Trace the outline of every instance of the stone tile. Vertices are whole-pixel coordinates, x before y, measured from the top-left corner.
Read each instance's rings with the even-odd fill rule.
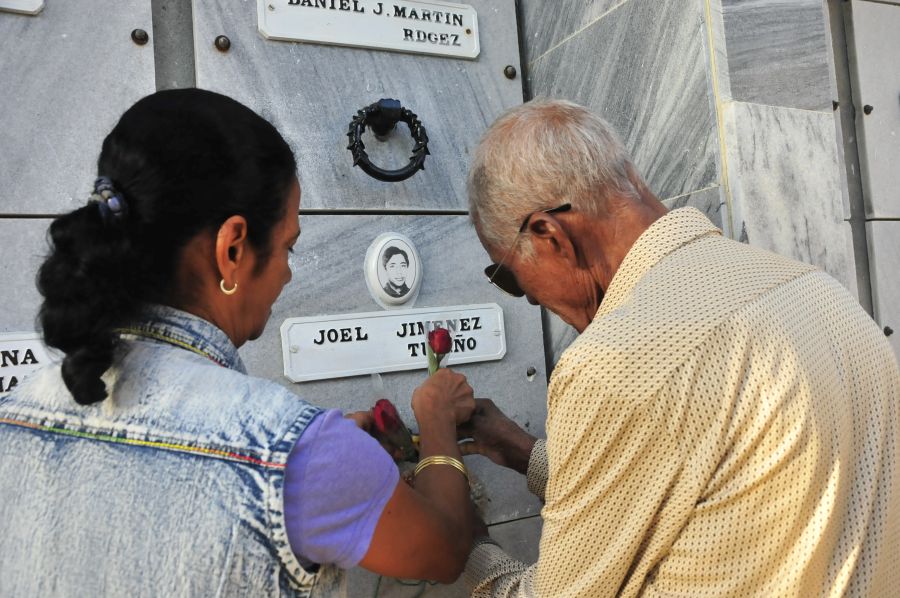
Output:
[[[42,299],[37,290],[35,282],[37,272],[47,253],[46,233],[51,221],[47,219],[28,219],[0,218],[0,245],[3,249],[3,258],[0,262],[0,302],[4,307],[0,311],[0,333],[19,332],[31,332],[36,330],[36,319]]]
[[[465,186],[469,157],[485,128],[504,110],[522,102],[522,77],[510,80],[503,75],[505,65],[513,65],[521,72],[514,0],[469,0],[478,13],[481,53],[477,60],[468,60],[341,47],[267,40],[257,30],[256,2],[221,2],[213,6],[194,0],[196,72],[198,86],[227,93],[262,113],[278,127],[295,151],[304,188],[304,208],[371,210],[375,209],[454,210],[467,209]],[[351,153],[346,149],[348,126],[356,111],[382,98],[395,98],[418,115],[428,132],[430,155],[425,162],[425,169],[404,182],[388,183],[375,180],[353,166]],[[362,137],[373,162],[385,168],[397,168],[407,163],[413,144],[405,125],[400,125],[384,144],[367,133]],[[228,53],[217,52],[211,41],[224,32],[233,42]]]
[[[521,19],[523,49],[526,62],[530,64],[559,43],[588,26],[598,19],[607,15],[626,0],[520,0],[520,15]]]
[[[348,596],[375,596],[376,588],[378,598],[410,598],[421,596],[432,598],[464,598],[470,596],[461,580],[449,585],[382,578],[379,583],[378,576],[362,569],[358,568],[348,571]],[[527,564],[531,564],[537,561],[542,522],[539,515],[520,520],[490,527],[490,534],[511,556]]]
[[[676,197],[662,200],[662,202],[669,210],[685,207],[692,207],[696,208],[702,212],[718,227],[722,229],[724,216],[727,212],[723,189],[718,186],[714,186]]]
[[[709,12],[704,16],[705,24],[709,30],[707,37],[707,53],[710,36],[713,48],[712,59],[715,65],[710,65],[711,82],[715,87],[714,91],[721,103],[731,99],[731,87],[728,63],[727,49],[722,0],[703,0]]]
[[[84,0],[77,2],[48,2],[37,17],[0,12],[0,38],[4,43],[0,58],[0,151],[0,173],[4,174],[0,202],[2,214],[53,214],[70,210],[86,201],[96,174],[96,162],[103,140],[125,109],[141,97],[155,91],[153,43],[150,0]],[[139,47],[131,40],[130,31],[140,27],[149,33],[151,42]]]
[[[741,231],[741,238],[754,245],[819,266],[851,289],[855,288],[855,267],[848,227],[843,219],[843,200],[833,114],[790,109],[735,102],[727,106],[725,116],[730,184],[735,231]]]
[[[900,49],[900,6],[857,0],[852,3],[852,30],[848,30],[848,41],[855,113],[856,132],[858,136],[864,201],[867,219],[900,219],[900,168],[897,161],[900,156],[900,108],[898,94],[900,90],[900,70],[895,66]],[[874,109],[867,115],[862,108],[868,104]]]
[[[827,23],[822,0],[722,0],[731,96],[734,100],[772,105],[832,112],[832,101],[836,96],[829,58],[831,50],[827,32]]]
[[[531,90],[535,96],[566,98],[587,106],[606,119],[617,130],[652,189],[661,197],[673,197],[714,185],[717,178],[717,152],[716,121],[711,102],[707,73],[706,29],[702,22],[701,3],[691,0],[678,0],[662,3],[651,0],[630,0],[617,9],[536,61],[530,70]]]
[[[374,395],[369,376],[292,384],[284,376],[279,326],[288,317],[381,311],[368,292],[362,271],[367,247],[382,232],[392,231],[408,236],[416,246],[425,265],[423,281],[415,307],[496,303],[503,309],[507,335],[507,354],[501,361],[462,365],[457,369],[467,376],[478,397],[490,397],[511,417],[537,435],[543,436],[546,416],[546,379],[540,309],[502,294],[487,283],[482,271],[488,260],[466,216],[344,216],[301,216],[302,233],[292,262],[293,278],[273,307],[273,312],[264,336],[240,349],[251,374],[277,380],[312,403],[345,411],[370,409]],[[513,472],[495,467],[483,457],[474,456],[465,458],[474,475],[485,485],[485,519],[491,524],[538,514],[541,506],[528,492],[524,479]],[[425,359],[422,370],[385,374],[383,378],[387,393],[410,424],[414,422],[409,402],[413,390],[425,379]],[[534,376],[527,376],[529,366],[535,368]]]
[[[893,332],[888,339],[900,361],[900,277],[898,273],[897,261],[900,254],[900,221],[871,221],[866,224],[869,249],[869,260],[875,321],[883,328],[889,327]]]

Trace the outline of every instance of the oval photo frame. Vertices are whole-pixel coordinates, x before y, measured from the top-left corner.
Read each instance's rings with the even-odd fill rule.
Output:
[[[372,298],[385,309],[393,309],[412,306],[417,298],[423,275],[422,263],[419,255],[411,240],[402,234],[390,232],[379,235],[368,248],[364,266],[367,285]]]

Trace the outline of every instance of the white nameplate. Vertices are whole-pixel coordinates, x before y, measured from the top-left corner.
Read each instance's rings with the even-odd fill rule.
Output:
[[[0,395],[7,393],[16,387],[26,375],[50,362],[51,357],[39,334],[35,333],[13,333],[9,334],[0,334]]]
[[[258,29],[266,39],[308,42],[461,58],[475,59],[480,52],[476,11],[470,5],[433,0],[258,0]]]
[[[44,6],[44,0],[0,0],[0,11],[6,11],[34,15],[40,13]]]
[[[442,366],[502,359],[506,352],[505,333],[502,309],[495,303],[434,308],[395,310],[343,315],[291,318],[283,321],[281,332],[285,376],[294,382],[336,378],[365,374],[421,369],[427,368],[426,344],[428,331],[438,326],[449,329],[454,350],[443,359]]]

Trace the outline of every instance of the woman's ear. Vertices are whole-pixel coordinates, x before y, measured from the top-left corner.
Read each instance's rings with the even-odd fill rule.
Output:
[[[237,272],[246,258],[247,238],[247,221],[243,216],[235,215],[224,221],[217,232],[215,251],[216,261],[219,273],[227,288],[232,288],[237,281]]]

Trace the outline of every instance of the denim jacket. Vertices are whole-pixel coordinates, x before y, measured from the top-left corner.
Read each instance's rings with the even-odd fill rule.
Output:
[[[286,533],[282,494],[285,464],[292,447],[319,411],[276,383],[248,376],[235,348],[225,334],[207,321],[168,307],[156,306],[147,309],[146,317],[121,331],[122,341],[113,364],[104,377],[110,397],[92,406],[78,406],[63,384],[58,364],[35,372],[8,396],[0,398],[0,596],[323,596],[346,593],[341,570],[324,565],[312,573],[303,568],[291,550]]]

